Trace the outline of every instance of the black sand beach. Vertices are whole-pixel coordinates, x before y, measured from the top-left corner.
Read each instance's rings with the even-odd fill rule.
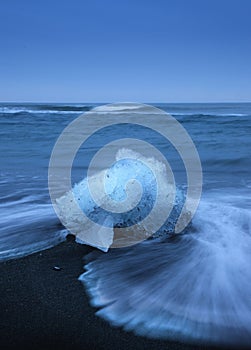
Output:
[[[119,328],[112,327],[106,322],[95,315],[95,309],[91,307],[83,286],[78,278],[83,271],[83,256],[93,250],[88,247],[69,240],[55,247],[20,259],[0,263],[1,314],[1,349],[8,349],[20,348],[29,349],[199,349],[206,348],[158,340],[154,340],[136,336],[130,332],[126,332]],[[63,268],[59,271],[53,270],[54,265]]]

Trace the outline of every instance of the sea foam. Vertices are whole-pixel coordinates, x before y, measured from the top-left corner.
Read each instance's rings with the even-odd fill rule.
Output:
[[[204,198],[193,221],[193,231],[185,235],[172,236],[161,242],[157,240],[147,241],[128,249],[115,249],[105,254],[94,258],[85,266],[86,272],[79,277],[88,290],[93,306],[100,308],[97,314],[117,326],[123,326],[125,330],[132,330],[137,334],[155,338],[161,338],[229,345],[249,345],[251,338],[251,271],[250,267],[251,259],[251,218],[250,213],[247,209],[239,208],[225,204],[220,204],[209,198]]]

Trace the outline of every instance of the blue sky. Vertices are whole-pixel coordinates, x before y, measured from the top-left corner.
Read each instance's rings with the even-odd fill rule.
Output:
[[[251,1],[247,0],[186,0],[73,0],[69,1],[49,0],[40,1],[28,0],[2,0],[0,11],[0,101],[89,102],[108,102],[125,101],[150,102],[251,101]]]

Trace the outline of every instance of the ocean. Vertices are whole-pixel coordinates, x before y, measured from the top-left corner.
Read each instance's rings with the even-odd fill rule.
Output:
[[[91,258],[85,267],[87,271],[80,277],[89,292],[92,304],[99,308],[98,314],[113,324],[149,337],[233,344],[247,344],[251,339],[251,268],[251,195],[251,103],[227,103],[163,104],[151,104],[165,111],[177,119],[190,135],[199,153],[203,172],[203,189],[200,204],[191,225],[191,232],[178,236],[146,241],[131,248],[115,249]],[[0,143],[1,147],[0,194],[0,259],[5,260],[19,257],[54,246],[64,240],[67,233],[54,212],[48,190],[48,166],[52,149],[57,139],[66,126],[77,117],[100,104],[62,104],[0,103]],[[138,127],[120,126],[108,128],[95,137],[89,139],[79,151],[73,164],[72,183],[77,183],[85,177],[91,157],[105,144],[120,137],[141,137],[156,146],[167,157],[179,186],[185,186],[186,180],[185,169],[175,150],[155,134],[145,130],[140,135]]]

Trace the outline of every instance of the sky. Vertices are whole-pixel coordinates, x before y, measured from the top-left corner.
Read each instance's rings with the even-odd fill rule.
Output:
[[[0,15],[0,101],[13,102],[175,102],[214,102],[251,101],[251,1],[247,0],[79,0],[66,1],[62,0],[1,0]]]

